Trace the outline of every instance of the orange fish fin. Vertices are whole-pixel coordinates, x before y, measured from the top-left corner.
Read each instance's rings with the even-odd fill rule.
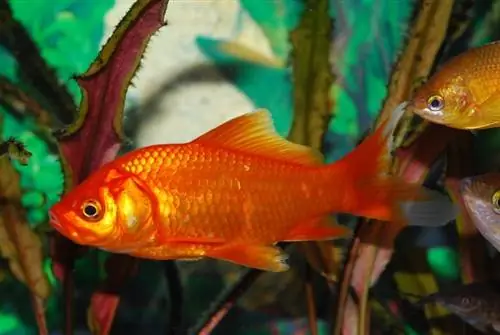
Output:
[[[159,260],[196,260],[204,257],[204,250],[197,250],[192,248],[192,245],[188,244],[176,243],[166,244],[158,246],[147,247],[139,248],[131,250],[128,254],[139,258]]]
[[[278,272],[282,272],[288,270],[289,267],[286,261],[288,257],[281,249],[272,246],[258,245],[234,244],[226,244],[226,245],[212,249],[207,250],[205,255],[208,257],[227,261],[248,267],[267,271]]]
[[[420,201],[426,199],[423,186],[407,182],[399,177],[388,174],[391,162],[391,157],[389,153],[387,144],[391,133],[387,128],[389,124],[389,118],[381,123],[377,129],[352,151],[339,161],[333,163],[328,167],[332,169],[332,183],[338,184],[339,173],[343,179],[342,183],[345,187],[342,205],[338,211],[383,221],[405,221],[402,210],[399,205],[403,202],[410,201]]]
[[[293,143],[280,136],[275,130],[270,112],[264,108],[259,110],[239,116],[228,121],[195,139],[192,143],[200,143],[215,144],[221,147],[245,152],[276,159],[310,165],[315,165],[322,164],[323,158],[320,153],[308,147]]]
[[[299,224],[294,228],[290,232],[284,239],[283,241],[289,242],[302,241],[316,241],[336,239],[349,236],[353,233],[349,228],[339,225],[333,217],[324,217],[312,220]]]

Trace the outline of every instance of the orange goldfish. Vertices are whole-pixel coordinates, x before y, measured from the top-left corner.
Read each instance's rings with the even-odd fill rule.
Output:
[[[281,241],[314,241],[334,239],[350,235],[350,230],[333,222],[330,213],[342,212],[387,221],[404,220],[399,205],[401,201],[416,199],[421,195],[419,188],[383,173],[387,167],[388,161],[385,127],[381,126],[343,159],[331,164],[322,164],[322,156],[307,147],[291,143],[275,132],[268,110],[259,110],[230,120],[188,143],[149,146],[128,153],[105,165],[63,197],[50,211],[52,226],[75,243],[97,247],[116,253],[126,253],[137,257],[162,260],[171,259],[187,260],[208,257],[232,262],[249,267],[278,272],[287,270],[286,256],[275,244]]]
[[[500,43],[495,42],[483,46],[471,49],[453,58],[446,63],[424,84],[416,91],[412,100],[407,106],[407,110],[417,114],[431,122],[445,125],[453,128],[469,130],[491,128],[500,126]]]

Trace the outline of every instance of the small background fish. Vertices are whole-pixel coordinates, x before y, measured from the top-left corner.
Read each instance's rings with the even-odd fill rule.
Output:
[[[452,289],[441,291],[426,297],[419,301],[419,305],[431,303],[438,303],[443,305],[458,316],[482,332],[495,334],[500,332],[500,289],[499,282],[492,281],[481,283],[475,283],[459,286]]]
[[[432,122],[460,129],[482,129],[500,126],[500,43],[495,42],[466,51],[446,62],[430,79],[416,90],[412,100],[407,106],[408,110]]]
[[[500,173],[489,173],[478,176],[466,178],[461,181],[461,192],[466,209],[478,230],[499,252],[500,250]]]

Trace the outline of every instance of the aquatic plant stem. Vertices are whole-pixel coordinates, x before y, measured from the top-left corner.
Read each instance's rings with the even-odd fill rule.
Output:
[[[376,121],[377,125],[382,120],[390,116],[396,108],[401,103],[410,99],[415,88],[422,83],[422,79],[427,78],[431,71],[437,55],[445,38],[454,2],[454,0],[427,0],[421,2],[411,25],[411,29],[404,48],[393,68],[388,86],[387,95]],[[412,123],[413,115],[405,115],[400,122],[400,127],[395,131],[403,134],[412,133],[411,140],[415,140],[418,135],[422,132],[423,128],[419,128],[415,130]],[[395,140],[394,146],[397,147],[410,144],[409,136],[398,136]]]

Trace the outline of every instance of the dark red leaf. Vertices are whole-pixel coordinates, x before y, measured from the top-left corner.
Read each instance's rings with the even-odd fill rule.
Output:
[[[87,314],[87,319],[90,330],[95,334],[109,334],[112,324],[120,299],[120,294],[126,281],[137,273],[138,264],[138,260],[127,255],[119,254],[114,254],[107,260],[106,265],[107,279],[97,291],[92,295],[90,305]]]
[[[77,120],[66,128],[54,133],[58,140],[65,175],[65,191],[68,191],[105,163],[115,158],[124,140],[122,121],[126,92],[139,66],[144,51],[152,35],[166,24],[164,17],[168,0],[138,0],[119,23],[111,37],[104,46],[96,59],[90,66],[86,73],[75,78],[82,90],[82,99],[79,110]],[[60,280],[71,280],[72,265],[79,249],[74,243],[68,244],[60,234],[55,235],[52,247],[52,256],[54,260],[54,271]],[[100,333],[105,334],[109,331],[119,298],[116,294],[112,296],[92,297],[91,315],[97,318],[92,324],[99,324]],[[113,278],[114,282],[124,282],[130,275],[127,271],[122,279]],[[135,261],[128,256],[127,260],[132,265]],[[113,262],[113,256],[108,262]],[[100,313],[93,313],[96,309]]]
[[[66,190],[77,184],[107,161],[114,159],[124,139],[122,125],[122,118],[126,92],[136,71],[139,67],[142,56],[150,37],[159,29],[165,25],[164,16],[168,0],[138,0],[119,24],[110,38],[100,52],[97,58],[90,66],[86,73],[75,78],[82,90],[83,96],[79,111],[78,118],[74,123],[57,134],[66,171]]]

